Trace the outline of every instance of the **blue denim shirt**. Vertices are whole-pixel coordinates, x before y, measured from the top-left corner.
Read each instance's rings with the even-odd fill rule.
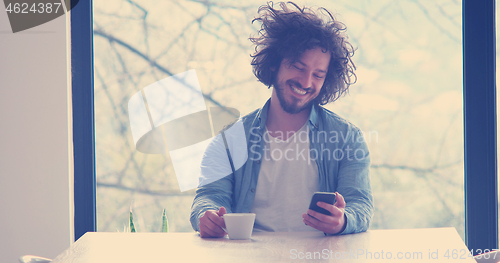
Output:
[[[368,149],[362,133],[358,128],[344,119],[320,106],[313,105],[308,121],[311,157],[315,159],[318,168],[319,180],[319,190],[323,192],[339,192],[344,198],[346,203],[345,214],[347,221],[343,234],[362,232],[368,229],[373,213],[373,199],[371,190],[369,174],[370,158]],[[233,173],[221,179],[198,188],[192,205],[190,221],[194,230],[199,231],[199,220],[206,210],[218,210],[222,205],[226,208],[228,213],[241,213],[250,212],[255,193],[263,155],[263,137],[270,100],[268,100],[264,107],[242,117],[248,149],[248,158],[245,164]],[[209,145],[204,155],[210,154],[211,150]]]

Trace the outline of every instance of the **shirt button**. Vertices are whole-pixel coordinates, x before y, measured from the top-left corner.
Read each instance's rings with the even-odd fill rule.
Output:
[[[255,188],[252,188],[251,191],[253,193],[255,193]]]
[[[260,160],[257,160],[257,164],[260,164]]]

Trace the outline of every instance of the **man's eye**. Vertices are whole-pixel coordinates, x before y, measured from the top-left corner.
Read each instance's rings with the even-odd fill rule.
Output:
[[[298,70],[301,71],[304,69],[302,68],[301,68],[298,66],[294,65],[293,67]]]
[[[326,77],[324,76],[316,75],[314,76],[318,79],[323,79]]]

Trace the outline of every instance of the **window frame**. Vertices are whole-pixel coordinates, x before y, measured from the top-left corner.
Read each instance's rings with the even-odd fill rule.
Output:
[[[495,58],[496,49],[495,32],[495,0],[476,1],[462,0],[463,59],[464,119],[464,183],[465,205],[465,241],[469,249],[498,249],[498,212],[496,118],[496,86]],[[93,63],[93,35],[92,0],[86,1],[71,0],[76,5],[71,11],[71,56],[74,166],[74,198],[75,214],[74,219],[75,241],[86,232],[97,230],[96,217],[96,184],[94,132]]]
[[[74,231],[75,241],[88,231],[95,232],[97,228],[96,199],[95,143],[94,136],[95,132],[94,125],[94,91],[93,80],[94,76],[93,57],[93,33],[92,0],[87,1],[71,0],[71,6],[73,6],[70,13],[71,29],[71,68],[72,102],[74,173]]]
[[[463,46],[464,122],[464,171],[465,215],[465,231],[466,243],[469,249],[474,249],[474,255],[487,249],[498,249],[498,196],[497,181],[496,100],[496,73],[495,69],[496,57],[495,20],[495,0],[477,1],[463,0],[462,8]]]

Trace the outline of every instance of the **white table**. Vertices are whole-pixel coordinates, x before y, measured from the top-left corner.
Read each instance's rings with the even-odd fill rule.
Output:
[[[122,263],[127,262],[215,262],[219,263],[226,262],[308,262],[318,261],[333,262],[475,262],[458,234],[454,228],[435,228],[431,229],[379,230],[373,230],[363,233],[347,235],[325,237],[322,233],[312,232],[280,232],[276,233],[254,232],[250,240],[230,240],[226,238],[202,239],[195,233],[119,233],[91,232],[87,233],[54,260],[54,263],[65,262],[83,262],[87,263],[116,262]]]

